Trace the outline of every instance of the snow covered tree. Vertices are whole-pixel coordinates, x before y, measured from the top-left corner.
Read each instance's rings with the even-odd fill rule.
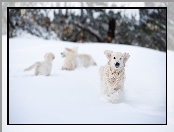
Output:
[[[166,46],[166,37],[165,39],[166,34],[165,29],[166,31],[166,9],[140,9],[140,21],[136,20],[133,15],[131,19],[125,15],[121,15],[121,12],[114,13],[112,10],[108,11],[104,9],[11,9],[9,15],[9,19],[12,24],[9,24],[10,29],[9,34],[10,37],[15,37],[14,33],[19,31],[24,30],[32,34],[45,39],[60,39],[64,41],[78,42],[82,43],[87,42],[96,42],[117,43],[122,44],[137,45],[141,46],[160,50],[165,52]]]
[[[166,9],[140,9],[140,26],[139,31],[143,32],[140,34],[141,40],[142,38],[141,43],[143,46],[150,47],[156,49],[158,49],[164,51],[166,50]]]

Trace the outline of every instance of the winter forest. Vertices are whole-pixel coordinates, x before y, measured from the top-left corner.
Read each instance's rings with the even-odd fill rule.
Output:
[[[81,43],[93,42],[97,42],[112,43],[133,45],[155,49],[155,50],[166,51],[166,8],[136,9],[109,9],[95,8],[88,9],[90,8],[82,9],[36,9],[38,8],[32,9],[9,9],[9,37],[11,38],[15,37],[19,35],[24,31],[33,35],[47,39],[57,39],[65,41]]]

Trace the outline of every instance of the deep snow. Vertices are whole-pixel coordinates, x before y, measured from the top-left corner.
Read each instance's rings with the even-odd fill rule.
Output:
[[[9,123],[12,124],[65,124],[141,124],[166,124],[166,53],[144,48],[125,45],[91,43],[81,44],[77,44],[69,42],[56,41],[52,40],[44,40],[36,37],[25,35],[20,37],[11,39],[9,41]],[[126,70],[126,76],[125,87],[126,97],[117,104],[113,104],[105,102],[101,99],[100,92],[100,85],[98,73],[99,66],[106,64],[107,60],[103,52],[106,48],[110,50],[130,53],[130,58],[127,63]],[[92,66],[88,68],[80,68],[73,71],[62,71],[61,68],[63,62],[63,58],[61,58],[60,54],[64,49],[66,47],[71,47],[79,45],[79,53],[84,53],[91,54],[97,63],[97,66]],[[37,61],[43,61],[45,52],[53,52],[56,57],[53,62],[53,66],[51,76],[47,77],[43,76],[31,76],[35,71],[23,72],[24,69]]]

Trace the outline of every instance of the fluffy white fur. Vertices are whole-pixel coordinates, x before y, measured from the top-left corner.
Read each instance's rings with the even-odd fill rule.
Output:
[[[44,57],[45,59],[45,60],[41,62],[37,62],[32,65],[24,70],[24,71],[28,71],[33,69],[34,67],[35,69],[34,75],[36,75],[34,76],[41,75],[49,76],[52,68],[52,62],[55,57],[53,53],[46,53]]]
[[[99,71],[101,83],[101,88],[102,94],[109,102],[113,102],[113,103],[117,101],[119,96],[119,92],[123,91],[125,78],[125,64],[129,58],[130,57],[129,53],[123,53],[123,54],[119,52],[115,52],[107,50],[105,50],[104,53],[106,56],[108,60],[108,63],[104,66],[100,67]]]
[[[69,51],[65,48],[64,52],[61,53],[62,58],[63,57],[66,57],[68,55]],[[76,53],[78,53],[78,47],[76,45],[75,47],[69,48],[67,49],[70,49],[74,51]]]
[[[96,64],[94,60],[90,55],[84,54],[78,54],[78,47],[73,47],[72,49],[68,48],[65,48],[65,51],[61,53],[62,57],[65,57],[64,63],[62,67],[62,70],[73,70],[78,67],[88,67],[93,65],[97,65]]]

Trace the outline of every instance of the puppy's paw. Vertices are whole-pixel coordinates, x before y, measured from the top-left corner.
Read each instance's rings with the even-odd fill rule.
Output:
[[[66,68],[62,67],[62,70],[66,70]]]
[[[119,95],[117,91],[114,92],[107,95],[108,99],[111,103],[116,103],[119,97]]]
[[[66,67],[62,67],[62,70],[70,70],[70,69]]]

